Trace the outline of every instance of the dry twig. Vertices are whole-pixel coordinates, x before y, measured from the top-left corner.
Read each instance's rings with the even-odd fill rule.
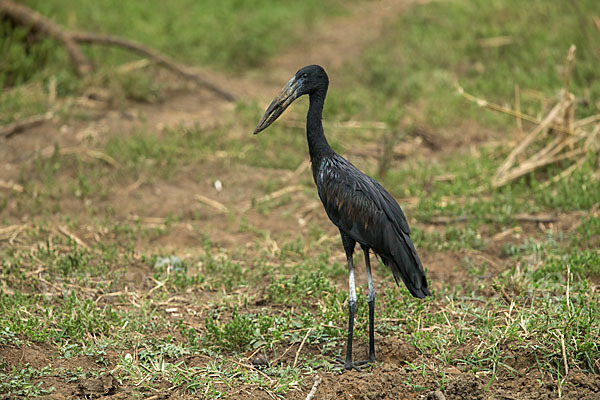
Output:
[[[291,368],[295,368],[298,360],[299,355],[306,340],[312,330],[312,328],[309,328],[300,345],[296,353],[294,360],[293,367]]]
[[[310,165],[310,160],[311,159],[307,158],[306,159],[302,161],[296,169],[291,173],[290,177],[290,181],[296,181],[301,175]]]
[[[196,199],[204,204],[209,206],[222,213],[228,213],[229,211],[228,207],[217,201],[209,198],[205,196],[198,194],[197,193],[196,198]]]
[[[269,194],[263,196],[257,199],[253,203],[249,204],[242,208],[242,213],[246,212],[251,209],[253,205],[261,204],[275,199],[294,192],[302,190],[302,185],[291,185],[278,190]]]
[[[58,231],[75,242],[79,245],[86,248],[90,248],[89,247],[84,241],[74,234],[69,231],[65,226],[59,226],[57,229]]]
[[[521,115],[520,104],[520,90],[519,85],[515,85],[515,109],[518,115]],[[520,117],[516,117],[516,125],[519,136],[522,136],[523,134],[522,120]]]
[[[533,123],[538,124],[542,123],[542,120],[527,114],[521,113],[506,107],[497,104],[491,103],[486,100],[477,97],[465,92],[461,86],[457,86],[457,90],[459,94],[466,99],[477,104],[478,106],[489,109],[495,111],[501,112]],[[576,135],[576,133],[562,126],[558,125],[550,125],[549,127],[557,131],[572,135]]]
[[[79,146],[59,148],[52,147],[50,146],[41,151],[41,155],[47,158],[51,156],[56,153],[62,155],[67,155],[80,154],[96,159],[103,161],[108,164],[115,168],[119,168],[120,164],[113,158],[106,154],[102,152],[84,147]]]
[[[21,231],[22,231],[29,226],[25,224],[23,225],[12,225],[2,228],[0,228],[0,241],[4,240],[8,240],[11,244]]]
[[[310,392],[308,394],[305,399],[306,400],[311,400],[315,395],[317,391],[318,387],[322,381],[321,377],[318,375],[317,375],[314,382]]]
[[[278,190],[262,197],[256,200],[256,203],[259,204],[272,200],[293,192],[302,190],[302,186],[300,185],[291,185]]]
[[[70,36],[78,43],[84,43],[106,45],[119,47],[141,54],[155,62],[159,65],[188,80],[190,80],[216,93],[228,101],[234,101],[235,97],[232,93],[221,88],[200,75],[183,66],[166,56],[148,47],[136,42],[115,36],[109,35],[86,32],[72,32]]]
[[[43,114],[35,115],[27,117],[0,127],[0,137],[4,137],[8,138],[26,129],[34,127],[40,125],[45,122],[49,120],[53,117],[53,112],[48,112]]]

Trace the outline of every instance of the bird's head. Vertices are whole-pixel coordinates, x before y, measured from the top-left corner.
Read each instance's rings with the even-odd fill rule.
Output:
[[[328,86],[328,78],[324,69],[318,65],[310,65],[302,68],[292,77],[277,96],[271,103],[260,120],[254,132],[255,135],[265,129],[275,121],[292,102],[302,95],[315,93],[320,90],[326,90]]]

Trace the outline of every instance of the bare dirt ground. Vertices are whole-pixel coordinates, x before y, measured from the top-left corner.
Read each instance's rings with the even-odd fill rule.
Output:
[[[147,224],[159,223],[172,212],[197,213],[201,215],[202,231],[211,233],[213,241],[225,249],[254,246],[261,239],[265,247],[294,235],[299,230],[306,234],[311,224],[316,224],[331,236],[333,258],[343,263],[344,257],[342,250],[337,253],[337,233],[321,209],[316,196],[297,192],[292,197],[307,206],[302,211],[286,205],[266,215],[250,210],[246,215],[250,223],[270,232],[271,241],[240,230],[223,215],[197,202],[194,197],[199,193],[207,194],[231,209],[246,205],[250,198],[264,194],[256,183],[267,174],[282,181],[298,177],[289,172],[227,165],[225,156],[215,155],[215,159],[203,161],[191,169],[180,171],[169,181],[158,181],[142,176],[136,181],[110,188],[104,201],[115,206],[116,218],[125,220],[134,216]],[[84,146],[93,148],[104,143],[109,135],[128,135],[141,128],[159,132],[167,127],[184,126],[214,127],[233,120],[234,106],[202,90],[182,85],[163,102],[155,105],[129,103],[122,109],[100,108],[96,120],[63,124],[57,120],[19,134],[3,142],[0,148],[0,179],[14,181],[20,168],[40,152],[49,151],[56,145],[60,147]],[[323,65],[331,76],[378,36],[385,24],[417,0],[361,2],[351,15],[338,18],[291,47],[290,51],[268,62],[263,72],[252,71],[241,77],[227,77],[212,73],[212,79],[242,96],[266,105],[289,76],[303,65],[315,63]],[[413,385],[435,388],[435,382],[408,375],[405,365],[424,356],[397,337],[379,337],[376,344],[382,365],[369,372],[319,373],[321,380],[314,399],[425,399],[429,391],[416,392],[406,384],[410,377]],[[444,394],[449,399],[550,399],[556,396],[555,387],[539,388],[537,381],[540,377],[531,354],[515,354],[513,367],[518,373],[498,377],[489,391],[483,391],[490,376],[476,376],[447,367],[448,387]],[[55,386],[55,391],[49,398],[62,399],[83,398],[128,399],[128,388],[119,386],[110,375],[71,382],[49,376],[44,385]],[[68,368],[94,368],[97,364],[93,358],[81,356],[66,360],[58,357],[51,345],[42,344],[18,349],[11,346],[0,346],[0,356],[11,366],[30,364],[34,369],[49,365]],[[434,288],[444,284],[465,285],[475,279],[454,268],[466,254],[462,252],[421,252]],[[140,246],[162,248],[184,256],[200,252],[198,226],[178,222],[169,233],[153,243],[140,242]],[[563,387],[564,399],[597,399],[600,392],[600,377],[583,375],[570,380],[580,385],[577,390],[572,382]],[[483,252],[472,251],[469,256],[487,261],[492,267],[482,279],[489,279],[507,267],[507,260],[500,255],[501,240]],[[151,273],[142,266],[133,265],[122,283],[131,290],[148,290],[153,284],[147,280]],[[253,387],[230,389],[229,398],[246,399],[270,399],[269,395]],[[9,223],[33,223],[26,210],[9,210]],[[233,137],[247,136],[251,146],[251,126],[234,125],[229,133]],[[423,146],[415,148],[412,157],[437,157],[436,150]],[[76,233],[85,241],[102,240],[102,234],[91,229]],[[289,399],[305,399],[310,386],[289,392]],[[187,398],[185,394],[170,392],[166,389],[152,398]],[[70,209],[73,214],[83,213],[86,205],[75,201]],[[226,189],[218,194],[212,184],[216,178],[225,183]],[[356,343],[356,354],[366,354],[366,343]],[[414,204],[398,199],[409,215]],[[116,363],[117,355],[108,353],[109,363]],[[188,362],[201,364],[207,362],[199,357]],[[307,222],[302,227],[296,222],[299,215]],[[359,273],[357,284],[364,284],[366,278]],[[308,347],[305,351],[319,352],[318,348]],[[537,226],[531,223],[531,232],[538,232]],[[344,288],[347,282],[343,278],[338,284]],[[206,296],[210,294],[192,293],[189,296]],[[203,310],[199,309],[198,320],[202,320]],[[422,228],[435,230],[437,226],[431,225]],[[297,173],[309,175],[308,169]],[[59,220],[60,214],[49,217]]]

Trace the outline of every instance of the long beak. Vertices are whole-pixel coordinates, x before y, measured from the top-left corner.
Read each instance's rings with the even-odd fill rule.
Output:
[[[292,102],[300,96],[300,88],[302,83],[301,79],[296,81],[296,77],[292,77],[284,87],[276,98],[272,102],[267,109],[255,129],[253,134],[257,134],[272,124],[284,111]]]

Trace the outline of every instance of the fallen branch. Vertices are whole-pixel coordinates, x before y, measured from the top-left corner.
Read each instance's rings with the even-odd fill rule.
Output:
[[[27,117],[0,127],[0,137],[4,137],[8,138],[24,130],[40,125],[45,122],[49,120],[53,117],[53,112],[48,112],[44,114],[35,115]]]
[[[76,146],[74,147],[68,147],[62,148],[48,147],[41,151],[41,155],[46,158],[50,157],[56,153],[61,155],[65,155],[82,154],[92,158],[98,159],[110,165],[115,168],[119,168],[120,164],[113,158],[106,154],[99,151],[86,148],[84,147]]]
[[[302,161],[298,167],[291,173],[289,181],[297,181],[300,176],[310,165],[310,160],[311,159],[307,158],[306,159]]]
[[[120,73],[129,73],[136,70],[141,69],[148,67],[151,63],[150,64],[150,60],[143,58],[145,59],[142,59],[131,62],[121,65],[115,69]]]
[[[495,37],[485,38],[479,40],[479,45],[484,48],[495,47],[500,47],[512,44],[514,40],[512,36],[499,36]]]
[[[434,225],[444,225],[448,223],[461,222],[465,222],[471,219],[467,216],[459,216],[449,217],[441,216],[439,217],[433,217],[425,221],[426,223]]]
[[[177,63],[168,57],[142,44],[115,36],[88,32],[77,32],[66,29],[28,7],[10,0],[0,0],[0,13],[6,16],[19,24],[36,30],[54,39],[65,46],[75,67],[76,73],[80,76],[88,75],[94,68],[92,64],[81,51],[79,43],[98,44],[116,46],[144,55],[153,61],[182,77],[192,81],[214,92],[228,101],[235,101],[235,95],[217,86],[200,75]]]
[[[234,101],[235,97],[232,93],[219,87],[198,74],[191,71],[187,68],[177,63],[168,57],[148,47],[136,42],[111,35],[100,34],[87,32],[72,32],[71,34],[74,40],[78,43],[100,44],[101,45],[116,46],[141,54],[167,69],[188,80],[190,80],[218,94],[225,99],[229,101]]]
[[[558,219],[556,215],[551,215],[545,214],[547,215],[541,214],[543,215],[523,214],[519,214],[514,217],[517,221],[524,222],[547,223],[554,222]]]
[[[291,185],[293,186],[288,186],[276,191],[262,197],[256,200],[256,203],[259,204],[266,202],[293,192],[302,190],[302,186],[300,185]]]
[[[516,83],[514,87],[515,93],[515,109],[517,114],[521,116],[520,101],[520,89],[519,87]],[[520,117],[516,117],[516,125],[520,138],[523,134],[522,120]]]

